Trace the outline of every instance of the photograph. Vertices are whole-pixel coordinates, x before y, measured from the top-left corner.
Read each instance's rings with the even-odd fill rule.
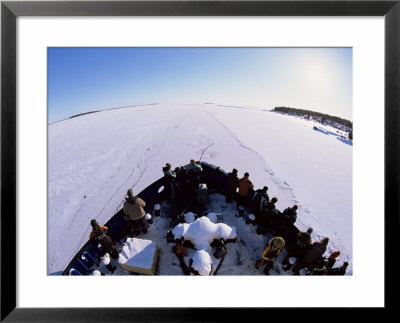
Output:
[[[49,47],[47,51],[48,73],[47,149],[48,175],[48,275],[152,275],[231,276],[276,275],[293,276],[316,275],[353,275],[352,201],[353,197],[352,47]]]
[[[393,264],[398,233],[399,109],[399,0],[233,1],[152,0],[140,1],[39,1],[11,0],[1,1],[1,206],[0,321],[11,322],[192,322],[234,322],[244,317],[267,317],[278,313],[290,320],[307,309],[348,310],[368,310],[369,319],[389,317],[397,305],[392,295],[397,278]]]

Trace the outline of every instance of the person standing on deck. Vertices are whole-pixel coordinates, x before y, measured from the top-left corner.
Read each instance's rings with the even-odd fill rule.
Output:
[[[239,180],[239,188],[237,198],[237,207],[238,209],[240,205],[241,206],[245,207],[247,204],[247,200],[249,192],[249,190],[254,188],[254,186],[250,180],[248,172],[244,172],[244,177]]]
[[[136,236],[140,234],[140,228],[145,235],[147,232],[147,226],[145,218],[145,212],[144,208],[146,205],[145,201],[138,197],[133,195],[132,189],[127,190],[127,196],[125,201],[123,205],[123,210],[125,215],[129,218],[131,226],[130,231],[131,231],[131,235],[135,234]]]
[[[255,266],[256,268],[257,269],[262,266],[266,263],[266,265],[264,269],[264,274],[268,275],[269,271],[272,267],[276,258],[277,258],[280,253],[285,245],[285,241],[282,237],[278,236],[269,240],[269,242],[262,254],[262,258],[258,261],[257,261]]]
[[[264,185],[263,189],[258,189],[254,194],[252,199],[250,203],[250,207],[251,211],[255,216],[255,220],[257,224],[258,223],[262,210],[266,208],[267,202],[269,201],[269,197],[267,193],[269,187],[265,186]]]
[[[194,191],[198,189],[200,183],[200,179],[199,176],[201,171],[203,170],[200,164],[197,164],[194,159],[191,159],[188,167],[186,171],[187,182],[190,188]]]
[[[92,218],[91,222],[92,230],[89,237],[91,239],[97,240],[101,247],[100,257],[104,257],[108,254],[115,260],[119,260],[119,254],[110,236],[109,237],[106,233],[108,229],[106,226],[100,226],[96,220]],[[110,263],[106,267],[112,274],[115,270],[117,268]]]
[[[170,163],[166,163],[166,166],[162,169],[164,174],[164,178],[166,190],[167,191],[168,199],[172,202],[174,201],[175,197],[175,182],[176,174],[175,172],[171,170],[171,165]]]
[[[237,189],[239,186],[238,170],[234,168],[232,171],[233,172],[228,173],[227,178],[226,198],[226,202],[228,203],[232,202],[233,198],[236,193]]]
[[[288,253],[285,259],[282,263],[284,266],[283,268],[285,271],[290,269],[292,266],[292,264],[290,264],[289,258],[294,257],[296,258],[296,262],[300,263],[305,255],[311,247],[312,245],[311,233],[313,232],[313,228],[309,227],[306,232],[300,232],[298,233],[296,238],[296,242],[288,251]]]
[[[299,263],[294,266],[292,271],[296,273],[297,272],[302,268],[305,267],[310,270],[314,268],[317,263],[323,256],[323,255],[327,249],[328,241],[329,243],[329,238],[327,237],[318,242],[314,242],[307,252],[304,257]]]

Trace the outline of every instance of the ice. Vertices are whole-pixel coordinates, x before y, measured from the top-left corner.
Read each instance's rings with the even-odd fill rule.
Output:
[[[240,178],[247,170],[256,189],[268,186],[269,197],[278,196],[277,208],[281,210],[294,204],[299,204],[297,226],[304,231],[310,226],[314,228],[312,236],[314,242],[327,235],[330,239],[327,254],[338,249],[342,252],[337,262],[349,261],[348,274],[352,273],[353,228],[352,211],[352,146],[333,136],[313,130],[314,122],[287,116],[256,108],[229,107],[213,104],[162,105],[162,104],[108,110],[61,121],[48,126],[48,274],[64,270],[77,251],[87,242],[91,228],[90,220],[94,218],[102,225],[122,206],[127,189],[131,187],[136,194],[162,176],[162,168],[167,161],[174,167],[188,164],[191,158],[199,159],[205,147],[215,143],[203,153],[202,159],[227,171],[238,168]],[[230,267],[232,274],[245,274],[249,272],[244,264]],[[175,228],[181,237],[188,228],[184,225]]]

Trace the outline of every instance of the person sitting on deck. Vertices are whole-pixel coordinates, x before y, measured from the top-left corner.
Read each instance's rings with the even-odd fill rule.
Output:
[[[145,218],[145,212],[144,208],[146,205],[145,201],[138,197],[133,195],[132,189],[128,189],[126,199],[123,205],[123,209],[124,213],[128,218],[131,226],[130,230],[132,238],[134,233],[136,235],[140,235],[140,228],[145,235],[147,232],[147,224]]]
[[[175,181],[176,175],[175,171],[172,171],[171,169],[171,165],[170,163],[166,163],[166,166],[162,168],[164,174],[164,178],[165,186],[167,194],[169,200],[173,202],[175,198]]]
[[[200,183],[199,173],[203,170],[200,164],[197,164],[194,159],[191,159],[188,167],[186,171],[187,182],[189,186],[189,188],[193,190],[197,190]]]
[[[226,202],[228,203],[232,202],[234,196],[239,185],[238,170],[234,168],[232,171],[233,172],[228,173],[227,178],[226,198]]]

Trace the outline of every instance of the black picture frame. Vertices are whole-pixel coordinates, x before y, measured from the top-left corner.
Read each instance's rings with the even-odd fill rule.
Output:
[[[103,308],[17,308],[16,251],[16,191],[17,187],[16,174],[16,137],[17,133],[16,114],[16,19],[20,16],[384,16],[385,22],[385,186],[385,217],[385,305],[383,309],[376,308],[374,312],[369,311],[369,319],[382,318],[382,314],[395,309],[394,289],[398,284],[398,275],[390,257],[397,256],[394,237],[399,236],[399,147],[400,69],[400,0],[360,1],[274,1],[263,0],[259,1],[40,1],[1,1],[1,268],[1,321],[10,322],[133,322],[237,321],[243,312],[248,315],[244,308],[179,308],[179,300],[176,308],[135,308],[127,309]],[[248,319],[279,313],[277,317],[293,313],[287,309],[251,309],[251,315]],[[374,191],[371,187],[371,196],[366,198],[369,203],[373,199]],[[325,315],[333,314],[334,309],[326,309]],[[306,292],[310,297],[314,297],[312,292]],[[371,265],[373,265],[373,255],[371,255]]]

